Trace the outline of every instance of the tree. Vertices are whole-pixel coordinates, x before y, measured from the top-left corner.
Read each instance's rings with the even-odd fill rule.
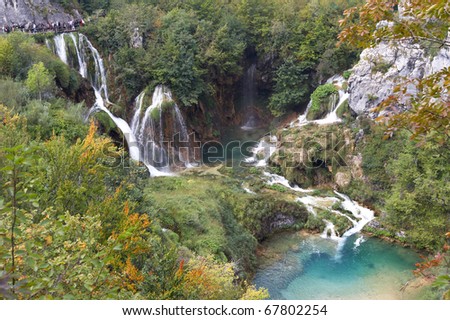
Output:
[[[39,95],[39,99],[42,100],[42,94],[52,89],[54,85],[54,79],[44,65],[43,62],[39,62],[34,64],[28,72],[28,75],[25,83],[28,88],[32,93],[36,93]]]
[[[298,64],[292,59],[288,59],[282,64],[276,72],[275,81],[276,83],[274,93],[271,97],[269,103],[269,110],[276,116],[283,115],[289,108],[307,101],[309,90],[308,85],[306,81],[308,77],[303,66]]]
[[[450,47],[450,39],[448,35],[450,24],[450,4],[447,0],[403,1],[368,0],[366,4],[346,10],[340,23],[343,29],[339,36],[341,43],[349,43],[362,48],[373,46],[382,41],[419,43],[435,50]],[[400,98],[409,97],[409,111],[392,115],[388,118],[389,124],[388,133],[390,134],[400,128],[407,128],[412,131],[412,138],[420,137],[425,138],[427,134],[434,131],[440,134],[432,136],[441,144],[448,142],[450,135],[450,98],[442,88],[450,88],[450,68],[445,68],[440,71],[425,78],[406,81],[396,88],[393,95],[381,104],[379,110],[384,110],[391,106],[400,104]],[[417,88],[417,93],[411,94],[407,93],[407,88],[412,85]]]
[[[12,70],[13,51],[13,47],[11,45],[8,41],[6,37],[0,37],[0,74],[3,75],[10,75]]]

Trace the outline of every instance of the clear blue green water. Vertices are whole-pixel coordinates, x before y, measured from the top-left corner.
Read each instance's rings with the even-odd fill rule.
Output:
[[[362,243],[358,247],[354,242],[361,236],[357,234],[347,239],[339,255],[337,251],[337,242],[317,236],[297,234],[284,234],[272,239],[266,244],[262,254],[260,269],[256,274],[254,281],[257,287],[264,287],[268,289],[272,299],[403,299],[414,298],[411,294],[400,290],[405,283],[413,278],[412,271],[416,262],[420,261],[418,254],[412,250],[374,238],[364,238]]]

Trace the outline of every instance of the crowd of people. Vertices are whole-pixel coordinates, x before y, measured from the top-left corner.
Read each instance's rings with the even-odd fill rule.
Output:
[[[67,22],[61,22],[59,21],[51,23],[39,23],[37,24],[33,22],[24,23],[20,24],[16,23],[8,24],[3,25],[2,30],[4,33],[8,33],[18,31],[30,33],[53,32],[57,33],[77,30],[79,27],[84,25],[85,23],[83,19],[74,19],[76,20],[71,20]]]

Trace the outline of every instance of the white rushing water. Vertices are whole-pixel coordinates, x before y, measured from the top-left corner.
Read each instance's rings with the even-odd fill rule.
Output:
[[[308,211],[317,217],[317,209],[321,210],[325,210],[344,217],[348,219],[353,225],[353,226],[341,235],[338,234],[333,223],[325,219],[323,220],[326,226],[322,234],[322,237],[331,239],[337,242],[336,259],[340,259],[341,257],[342,250],[346,242],[346,239],[362,230],[367,223],[374,219],[374,212],[371,210],[360,205],[356,202],[352,200],[347,196],[341,193],[334,191],[338,197],[320,197],[306,196],[298,198],[297,200],[305,205]],[[351,213],[353,218],[337,210],[332,209],[332,206],[339,202],[343,209]],[[364,239],[360,237],[355,242],[354,246],[356,248],[360,246]]]
[[[186,123],[179,108],[172,97],[171,91],[166,86],[158,85],[153,92],[151,103],[148,107],[144,107],[144,101],[145,93],[143,92],[135,99],[135,109],[131,125],[131,129],[136,136],[139,143],[144,146],[143,151],[141,155],[146,163],[161,167],[169,171],[170,157],[169,151],[177,154],[180,161],[187,167],[191,167],[189,160],[189,136]],[[165,127],[164,115],[171,115],[173,125],[172,132],[178,136],[175,140],[179,141],[179,146],[171,146],[165,139],[164,133]],[[167,103],[172,110],[163,110],[163,103]]]
[[[245,124],[240,128],[246,131],[253,130],[257,126],[257,122],[254,110],[257,91],[255,75],[256,75],[256,64],[252,64],[247,70],[244,75],[243,80],[243,90],[242,94],[243,100],[242,102],[243,106],[243,110],[245,114]]]
[[[245,159],[244,161],[249,164],[251,164],[257,167],[266,167],[270,158],[277,149],[277,137],[273,135],[267,135],[260,140],[257,146],[252,149],[252,156]]]
[[[55,45],[56,53],[60,59],[62,61],[66,64],[68,64],[67,53],[65,41],[64,36],[64,34],[59,34],[54,37],[54,41]]]
[[[310,109],[312,105],[312,101],[309,102],[307,107],[304,113],[298,117],[298,119],[290,123],[290,127],[303,126],[307,125],[312,123],[320,125],[327,125],[341,122],[342,121],[337,115],[337,111],[342,104],[349,98],[349,93],[342,89],[344,84],[346,81],[342,76],[338,75],[327,80],[326,84],[334,84],[338,90],[338,95],[333,94],[330,99],[329,107],[329,111],[325,117],[321,119],[313,120],[307,120],[307,116]]]
[[[87,38],[87,37],[80,33],[77,40],[74,34],[68,35],[71,39],[76,49],[78,65],[78,69],[81,76],[89,80],[94,91],[96,100],[93,106],[89,112],[89,115],[95,112],[102,111],[106,113],[121,131],[128,144],[130,157],[136,161],[141,161],[141,153],[140,146],[133,131],[126,121],[112,114],[106,106],[112,104],[109,100],[107,82],[106,72],[103,61],[98,51]],[[65,39],[66,34],[61,34],[54,37],[55,48],[55,52],[64,63],[68,64],[67,53],[67,45]],[[153,166],[144,161],[151,175],[156,176],[167,175],[167,173],[160,171]],[[89,61],[93,61],[95,72],[90,74],[87,66]]]
[[[303,189],[301,188],[296,185],[291,186],[291,185],[288,180],[284,177],[276,174],[272,174],[267,172],[263,172],[263,175],[268,178],[267,183],[269,185],[279,184],[291,190],[298,192],[306,193],[314,191],[315,190],[311,190]]]

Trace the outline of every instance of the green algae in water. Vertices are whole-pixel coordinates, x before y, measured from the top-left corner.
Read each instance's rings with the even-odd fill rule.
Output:
[[[337,255],[337,242],[317,236],[296,234],[298,245],[293,246],[293,235],[284,235],[274,241],[275,250],[282,248],[284,240],[290,244],[284,247],[289,249],[283,253],[278,252],[262,262],[260,270],[256,273],[254,281],[257,287],[264,287],[268,289],[272,299],[310,299],[314,300],[331,299],[400,299],[411,298],[402,293],[401,288],[406,282],[414,277],[412,273],[414,266],[420,259],[419,255],[412,250],[374,238],[361,238],[361,235],[357,234],[348,238],[341,252]],[[269,244],[268,251],[272,250]]]

